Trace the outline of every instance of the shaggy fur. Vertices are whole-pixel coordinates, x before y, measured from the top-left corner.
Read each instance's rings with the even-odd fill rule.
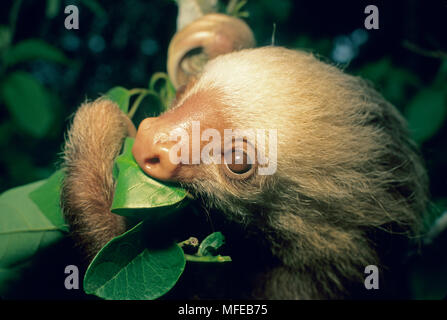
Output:
[[[114,191],[114,184],[112,173],[114,160],[119,153],[124,139],[128,135],[134,133],[128,119],[113,102],[103,99],[99,99],[92,103],[86,103],[79,108],[74,118],[73,123],[68,133],[64,150],[64,165],[65,177],[63,183],[61,195],[61,201],[65,219],[70,226],[72,237],[79,246],[86,261],[90,261],[94,256],[108,241],[126,230],[126,225],[123,217],[115,215],[110,212]]]
[[[252,297],[282,299],[313,299],[351,297],[350,287],[363,287],[365,265],[375,264],[382,270],[387,267],[384,253],[396,253],[401,247],[391,245],[390,238],[395,237],[416,239],[420,233],[427,199],[427,178],[420,156],[408,135],[405,122],[396,109],[362,79],[348,75],[333,66],[323,63],[310,54],[277,47],[267,47],[246,50],[221,56],[209,62],[200,78],[189,87],[167,114],[180,114],[192,99],[203,117],[202,121],[220,121],[231,125],[230,129],[262,128],[278,130],[278,169],[274,176],[255,176],[245,180],[232,180],[223,174],[220,165],[183,166],[178,172],[177,180],[210,207],[223,212],[227,218],[241,225],[266,248],[276,262],[258,276]],[[111,164],[125,135],[125,126],[117,112],[107,112],[95,104],[79,109],[69,136],[65,155],[67,171],[63,196],[66,216],[74,232],[90,253],[100,248],[108,238],[124,230],[124,224],[108,212],[112,195]],[[102,111],[101,116],[86,116],[97,108]],[[207,103],[200,103],[199,95],[206,96]],[[223,118],[215,120],[216,114]]]

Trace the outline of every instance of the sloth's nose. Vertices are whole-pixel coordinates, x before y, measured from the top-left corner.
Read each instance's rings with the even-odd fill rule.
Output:
[[[172,180],[179,165],[171,161],[170,156],[170,152],[175,142],[169,140],[169,133],[160,126],[159,118],[147,118],[142,121],[138,129],[132,151],[134,157],[137,162],[144,172],[154,178],[167,181]]]

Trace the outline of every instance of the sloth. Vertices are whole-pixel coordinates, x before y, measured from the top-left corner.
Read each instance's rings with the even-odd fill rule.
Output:
[[[376,265],[385,274],[401,263],[396,257],[406,251],[409,243],[417,243],[423,231],[422,221],[427,201],[427,178],[422,160],[407,131],[406,122],[396,109],[366,82],[318,59],[313,54],[272,46],[223,54],[208,62],[201,73],[182,90],[168,111],[157,117],[144,119],[139,126],[133,149],[134,158],[144,172],[155,179],[178,183],[186,189],[211,212],[236,225],[241,233],[240,243],[249,242],[258,268],[242,272],[247,298],[276,299],[327,299],[356,298],[366,292],[364,285],[366,265]],[[125,136],[135,136],[135,127],[112,101],[102,98],[81,106],[75,115],[67,137],[64,153],[65,177],[61,196],[64,215],[71,228],[71,234],[89,261],[105,243],[129,227],[124,218],[110,213],[114,190],[112,174],[113,161],[120,151]],[[160,138],[181,127],[190,134],[193,121],[199,121],[202,131],[212,127],[223,135],[224,129],[277,129],[277,153],[276,172],[270,175],[259,175],[260,164],[245,161],[241,164],[222,163],[174,164],[167,155],[174,143]],[[245,158],[253,144],[245,138],[242,144],[230,147],[230,152],[241,151]],[[380,281],[383,287],[391,287],[392,277]],[[243,254],[233,258],[237,266],[237,257],[243,260]],[[234,291],[230,297],[239,297]]]

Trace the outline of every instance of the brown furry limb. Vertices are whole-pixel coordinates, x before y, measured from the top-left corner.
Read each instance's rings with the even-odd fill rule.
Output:
[[[70,226],[71,235],[80,248],[87,261],[91,260],[98,251],[110,240],[126,230],[126,224],[124,218],[110,212],[110,207],[113,199],[114,189],[114,183],[112,175],[114,160],[120,152],[124,138],[135,133],[135,128],[128,118],[113,102],[103,99],[99,99],[91,103],[86,103],[81,106],[75,115],[71,128],[68,132],[64,152],[64,162],[63,167],[65,174],[61,195],[61,202],[65,218]]]

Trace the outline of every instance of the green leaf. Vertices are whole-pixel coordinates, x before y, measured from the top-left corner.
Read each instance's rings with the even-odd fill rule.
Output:
[[[100,5],[98,1],[94,0],[81,0],[82,4],[88,8],[91,11],[99,18],[101,19],[105,19],[107,16],[107,14],[103,7]]]
[[[31,258],[41,250],[53,244],[62,239],[64,235],[60,228],[56,226],[41,212],[39,208],[29,197],[30,193],[44,185],[46,181],[42,180],[34,183],[8,190],[0,196],[0,270],[7,271]],[[1,288],[3,283],[0,283]]]
[[[6,106],[18,125],[28,133],[35,137],[40,138],[46,135],[53,122],[54,118],[50,105],[51,101],[48,93],[44,87],[29,74],[20,70],[9,75],[0,88],[0,93]]]
[[[202,256],[216,255],[217,251],[225,242],[225,238],[221,232],[214,232],[206,237],[201,243],[198,250],[197,255]]]
[[[263,0],[260,4],[265,12],[268,12],[268,15],[274,19],[272,20],[279,22],[286,21],[286,20],[290,15],[292,11],[291,12],[291,8],[292,4],[291,1],[277,1]]]
[[[376,83],[380,82],[385,79],[387,74],[389,73],[392,68],[391,60],[387,57],[367,64],[363,66],[359,73],[361,76],[366,78]]]
[[[399,105],[406,101],[405,98],[405,94],[409,87],[416,87],[419,85],[419,81],[415,74],[405,69],[395,68],[395,67],[390,70],[388,75],[386,76],[383,91],[384,96],[391,101]]]
[[[66,64],[70,63],[70,61],[64,54],[64,53],[55,47],[39,39],[27,39],[20,42],[8,50],[5,55],[5,61],[6,65],[10,66],[14,65],[18,63],[36,59],[41,59],[54,62]]]
[[[122,87],[115,87],[111,89],[105,94],[105,95],[111,100],[116,103],[123,112],[126,113],[128,112],[129,104],[129,102],[131,95],[130,91]]]
[[[46,17],[50,18],[50,19],[54,18],[57,14],[59,10],[60,4],[60,0],[47,0],[46,7]]]
[[[48,178],[44,184],[29,194],[30,199],[38,206],[40,210],[48,219],[53,225],[59,228],[63,231],[68,232],[68,227],[64,220],[62,211],[60,205],[60,196],[62,180],[64,176],[63,170],[58,170],[49,178]]]
[[[410,129],[413,137],[417,142],[422,143],[432,137],[442,126],[447,114],[447,109],[445,93],[440,90],[430,89],[424,89],[415,96],[406,109],[406,114]]]
[[[106,11],[104,9],[97,0],[81,0],[82,4],[84,5],[90,10],[99,18],[103,19],[107,17]]]
[[[0,26],[0,53],[6,48],[9,46],[11,39],[11,35],[10,30],[7,26],[1,25]]]
[[[379,60],[365,64],[359,71],[359,75],[372,81],[382,94],[391,102],[399,106],[406,103],[406,92],[413,90],[421,85],[420,81],[417,75],[406,69],[396,67],[392,63],[391,58],[386,57]]]
[[[144,239],[143,225],[141,221],[137,226],[122,235],[111,240],[105,247],[101,249],[88,268],[84,278],[84,292],[106,299],[116,300],[141,299],[156,299],[170,290],[178,280],[185,267],[185,260],[182,249],[175,243],[168,247],[156,249],[147,249]]]
[[[134,159],[132,154],[133,138],[127,138],[125,141],[123,154],[118,157],[115,162],[118,172],[116,188],[111,210],[114,213],[129,217],[144,218],[149,215],[154,218],[158,215],[168,215],[173,212],[184,206],[187,193],[184,189],[176,186],[165,184],[151,178],[144,173]]]

